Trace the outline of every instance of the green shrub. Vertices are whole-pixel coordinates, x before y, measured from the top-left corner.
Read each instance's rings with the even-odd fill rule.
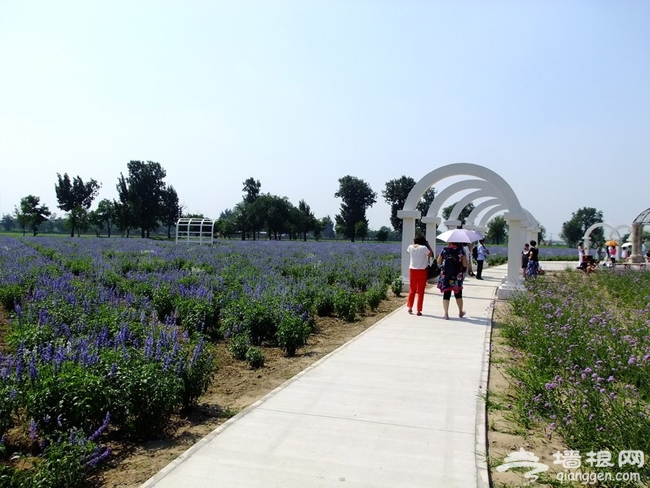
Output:
[[[402,276],[398,277],[394,280],[393,281],[391,285],[391,289],[393,293],[396,297],[400,297],[402,292],[404,283],[401,277]]]
[[[14,303],[21,303],[24,295],[25,291],[21,285],[15,284],[0,286],[0,305],[7,311],[14,311]]]
[[[332,291],[330,287],[327,287],[320,289],[315,298],[315,310],[317,315],[321,317],[331,316],[334,312],[334,297]]]
[[[507,256],[492,256],[487,258],[487,262],[488,266],[498,266],[504,264],[508,262]]]
[[[276,335],[278,346],[285,352],[286,356],[291,357],[295,356],[296,350],[306,344],[308,338],[311,333],[311,327],[299,316],[291,314],[286,314],[282,319],[278,327]]]
[[[38,376],[30,380],[29,388],[25,388],[26,416],[36,420],[41,431],[49,434],[59,427],[54,422],[44,420],[59,418],[64,428],[78,427],[88,431],[96,429],[102,422],[106,414],[106,407],[109,401],[102,377],[79,364],[68,361],[57,367],[50,364],[39,367]]]
[[[368,304],[372,311],[376,311],[381,302],[386,299],[387,285],[383,284],[373,284],[367,291],[365,294],[367,304]]]
[[[181,393],[181,401],[183,409],[195,405],[199,397],[207,391],[212,379],[214,368],[214,357],[206,346],[203,340],[199,340],[192,350],[188,350],[188,356],[191,351],[191,359],[186,367],[184,367],[181,374],[181,378],[183,385]]]
[[[354,291],[340,286],[336,291],[333,298],[334,312],[341,318],[347,321],[351,322],[355,320],[358,303],[357,297]]]
[[[265,357],[263,352],[261,348],[254,346],[250,346],[245,354],[245,358],[250,367],[254,369],[258,369],[264,366],[265,361]]]
[[[241,360],[245,360],[247,352],[249,348],[249,340],[246,334],[240,333],[241,334],[236,334],[230,337],[228,345],[228,349],[231,353],[235,359]]]

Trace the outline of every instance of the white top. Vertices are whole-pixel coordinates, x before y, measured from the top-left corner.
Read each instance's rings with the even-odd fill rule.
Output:
[[[428,262],[428,258],[429,250],[426,246],[420,245],[412,245],[408,245],[407,252],[410,256],[410,269],[423,269],[427,268]]]

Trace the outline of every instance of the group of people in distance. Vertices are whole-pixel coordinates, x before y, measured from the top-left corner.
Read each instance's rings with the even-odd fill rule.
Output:
[[[588,250],[584,248],[584,243],[580,241],[577,247],[578,253],[578,269],[582,270],[588,273],[595,271],[601,262],[605,260],[608,261],[602,263],[603,266],[607,265],[612,266],[616,264],[617,256],[617,247],[614,245],[609,245],[605,248],[601,245],[598,246],[595,252],[595,256],[591,256]],[[631,255],[631,250],[628,246],[622,246],[620,257],[623,262],[629,262]],[[644,257],[646,262],[650,262],[650,251],[647,251]]]
[[[539,250],[537,247],[537,242],[531,239],[530,243],[526,243],[522,252],[521,267],[522,271],[522,275],[524,279],[535,277],[544,273],[539,266]]]

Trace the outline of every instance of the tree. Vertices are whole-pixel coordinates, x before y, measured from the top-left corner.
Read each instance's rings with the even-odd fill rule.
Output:
[[[461,223],[460,227],[462,228],[466,223],[466,220],[474,209],[474,205],[471,202],[463,208],[458,217]],[[448,220],[453,210],[458,202],[449,206],[443,208],[442,213],[444,219]]]
[[[506,241],[508,233],[507,232],[507,224],[503,216],[500,215],[490,220],[488,224],[487,237],[492,243],[499,244]]]
[[[355,227],[358,222],[364,222],[368,224],[366,216],[366,210],[376,202],[377,195],[365,181],[348,175],[338,180],[340,185],[339,189],[334,196],[343,200],[340,209],[341,213],[335,216],[337,226],[343,233],[348,238],[353,242],[355,241]]]
[[[40,225],[47,220],[51,213],[46,205],[40,205],[40,197],[29,195],[21,199],[20,206],[20,210],[15,209],[15,214],[24,235],[26,230],[27,225],[31,226],[34,236],[36,236]]]
[[[227,209],[221,213],[216,223],[216,227],[218,231],[223,237],[230,238],[236,234],[237,228],[237,217],[232,209]]]
[[[0,220],[0,223],[3,227],[5,231],[10,231],[15,227],[16,223],[15,219],[9,214],[4,214]]]
[[[303,235],[303,241],[307,241],[307,233],[314,230],[316,225],[316,219],[311,210],[304,200],[300,200],[298,207],[297,220],[296,225],[297,231]]]
[[[250,206],[250,211],[256,215],[261,223],[263,228],[267,230],[268,239],[274,238],[280,241],[282,233],[289,230],[293,206],[286,197],[281,197],[268,194],[262,194],[256,198],[255,202]]]
[[[355,235],[359,238],[364,242],[368,234],[368,224],[364,221],[360,221],[355,224]]]
[[[427,213],[435,198],[435,188],[430,188],[426,190],[416,208],[421,212],[422,216],[426,216]],[[420,220],[418,220],[416,225],[422,234],[426,234],[426,224]]]
[[[253,240],[256,240],[256,236],[259,230],[263,225],[263,217],[256,214],[253,205],[260,195],[261,185],[260,181],[250,177],[243,182],[243,187],[244,197],[242,202],[237,205],[238,221],[238,226],[241,230],[241,239],[245,241],[248,229],[252,230]]]
[[[397,211],[402,210],[410,192],[417,183],[412,177],[403,176],[398,179],[391,180],[386,183],[386,188],[382,192],[385,202],[390,205],[391,211],[390,221],[393,228],[396,232],[402,233],[402,219],[397,217]],[[435,197],[435,189],[431,188],[425,192],[416,208],[424,215],[428,210]],[[422,225],[422,231],[426,225]]]
[[[378,232],[377,230],[376,237],[377,241],[380,242],[386,242],[388,239],[390,233],[390,229],[386,226],[382,226]]]
[[[157,229],[162,207],[162,196],[165,189],[164,179],[166,176],[166,172],[159,163],[151,161],[144,162],[131,160],[128,164],[129,175],[127,179],[120,173],[117,186],[120,202],[120,216],[126,220],[121,223],[129,228],[140,227],[142,238],[150,236],[150,231]]]
[[[86,183],[78,176],[74,177],[72,182],[66,172],[63,177],[57,173],[58,183],[54,185],[58,202],[58,208],[69,213],[68,218],[68,225],[73,238],[75,229],[79,230],[79,224],[87,220],[87,211],[90,207],[94,199],[97,195],[101,185],[92,179]]]
[[[171,239],[171,228],[175,225],[182,214],[182,210],[177,193],[171,185],[163,189],[161,204],[161,221],[167,228],[167,235],[168,239]]]
[[[334,223],[329,215],[320,219],[320,225],[322,228],[322,233],[321,231],[322,236],[328,239],[335,239],[336,237],[334,229]]]
[[[94,212],[92,220],[95,222],[92,222],[102,230],[105,225],[107,229],[107,234],[110,239],[111,235],[111,229],[116,219],[116,211],[113,201],[106,199],[102,199],[98,204],[97,208]]]
[[[597,223],[603,223],[603,213],[592,207],[584,207],[572,213],[572,218],[568,221],[563,223],[562,228],[561,236],[569,246],[575,246],[581,241],[588,228]],[[605,241],[603,228],[599,227],[592,232],[590,237],[592,241],[601,244]]]
[[[260,181],[250,177],[243,182],[243,192],[245,193],[244,198],[245,203],[253,203],[257,198],[260,195],[261,185]]]

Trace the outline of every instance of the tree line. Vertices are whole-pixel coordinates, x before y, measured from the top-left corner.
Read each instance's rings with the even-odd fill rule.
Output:
[[[114,228],[127,238],[137,230],[144,239],[150,237],[151,233],[166,228],[168,239],[178,219],[182,217],[203,217],[203,214],[188,214],[180,204],[176,190],[165,182],[166,172],[159,163],[151,161],[129,161],[127,176],[121,172],[116,185],[118,199],[101,199],[94,210],[90,209],[102,185],[93,179],[85,181],[79,176],[71,177],[67,174],[58,174],[55,186],[58,208],[67,213],[65,219],[57,218],[38,196],[29,195],[21,199],[13,214],[3,214],[0,223],[5,230],[20,229],[24,235],[29,230],[36,236],[42,226],[53,218],[64,225],[72,237],[93,230],[98,236],[104,232],[110,237]],[[242,200],[231,208],[222,211],[215,225],[217,232],[225,238],[258,239],[280,239],[284,236],[295,239],[344,237],[352,241],[366,239],[372,234],[379,241],[399,239],[402,231],[402,220],[397,217],[416,181],[407,175],[388,181],[382,193],[384,200],[390,207],[390,222],[392,229],[385,226],[374,232],[370,230],[366,212],[376,203],[378,195],[365,180],[348,175],[338,179],[339,186],[333,197],[341,200],[339,212],[333,220],[328,216],[317,218],[305,200],[300,200],[297,206],[284,197],[262,192],[261,182],[252,177],[243,181]],[[489,221],[487,238],[497,244],[507,240],[507,227],[504,218],[499,216]],[[424,215],[435,199],[436,191],[431,187],[422,196],[416,208]],[[460,214],[461,226],[465,223],[474,206],[470,203]],[[443,208],[443,218],[448,218],[455,205]],[[425,233],[425,224],[418,221],[418,232]]]

